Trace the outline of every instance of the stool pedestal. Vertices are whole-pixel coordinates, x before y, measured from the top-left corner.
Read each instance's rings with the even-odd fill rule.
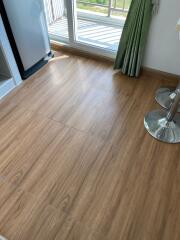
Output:
[[[180,143],[180,114],[176,113],[179,107],[180,99],[180,86],[179,84],[175,92],[175,95],[170,106],[170,110],[169,111],[161,110],[155,110],[150,112],[145,116],[144,121],[144,125],[148,132],[155,138],[161,141],[168,143]]]
[[[175,89],[174,91],[169,89],[170,88],[161,88],[156,91],[156,93],[155,98],[157,102],[157,103],[161,104],[159,105],[166,109],[170,109],[171,106],[173,102],[176,95]],[[179,104],[177,111],[178,112],[180,112],[180,106]],[[180,89],[180,86],[179,87]]]

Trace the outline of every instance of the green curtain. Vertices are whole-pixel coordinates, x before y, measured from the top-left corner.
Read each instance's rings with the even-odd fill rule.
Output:
[[[114,69],[121,69],[122,73],[132,77],[136,77],[139,76],[140,69],[141,67],[144,49],[146,42],[152,15],[151,13],[156,11],[159,4],[158,0],[132,0],[132,2],[128,14],[123,30],[114,66]]]

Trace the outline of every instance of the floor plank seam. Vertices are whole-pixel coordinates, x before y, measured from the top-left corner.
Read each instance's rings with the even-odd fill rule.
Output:
[[[26,108],[27,112],[29,111],[30,112],[38,115],[43,117],[45,119],[51,120],[51,121],[61,125],[69,129],[73,129],[78,132],[80,132],[89,136],[97,138],[101,140],[101,138],[94,134],[89,131],[79,129],[70,125],[64,123],[64,122],[56,120],[41,113],[42,112],[37,112],[29,108]],[[103,140],[108,142],[110,140],[106,139],[106,141],[104,138]],[[18,107],[23,107],[19,104],[17,104]]]

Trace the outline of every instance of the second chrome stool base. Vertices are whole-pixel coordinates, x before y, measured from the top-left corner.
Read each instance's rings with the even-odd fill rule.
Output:
[[[180,143],[180,115],[178,114],[174,114],[176,115],[172,118],[174,119],[170,121],[167,119],[167,111],[163,110],[155,110],[150,112],[145,116],[144,121],[144,125],[148,132],[155,138],[161,141],[168,143]]]
[[[162,107],[166,109],[170,109],[171,106],[174,100],[175,94],[176,96],[175,89],[174,91],[168,88],[161,88],[157,90],[156,93],[155,100],[156,98],[157,103],[159,103]],[[180,112],[180,105],[177,110],[177,112]]]

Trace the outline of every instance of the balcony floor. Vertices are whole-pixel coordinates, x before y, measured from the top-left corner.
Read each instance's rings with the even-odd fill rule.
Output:
[[[94,45],[98,47],[104,48],[108,50],[116,51],[118,47],[119,40],[122,32],[122,27],[121,27],[99,23],[88,20],[78,19],[78,29],[77,31],[78,41],[90,44],[90,45]],[[68,34],[67,19],[63,18],[58,20],[49,26],[49,32],[51,35],[58,36],[65,38],[68,38]]]

